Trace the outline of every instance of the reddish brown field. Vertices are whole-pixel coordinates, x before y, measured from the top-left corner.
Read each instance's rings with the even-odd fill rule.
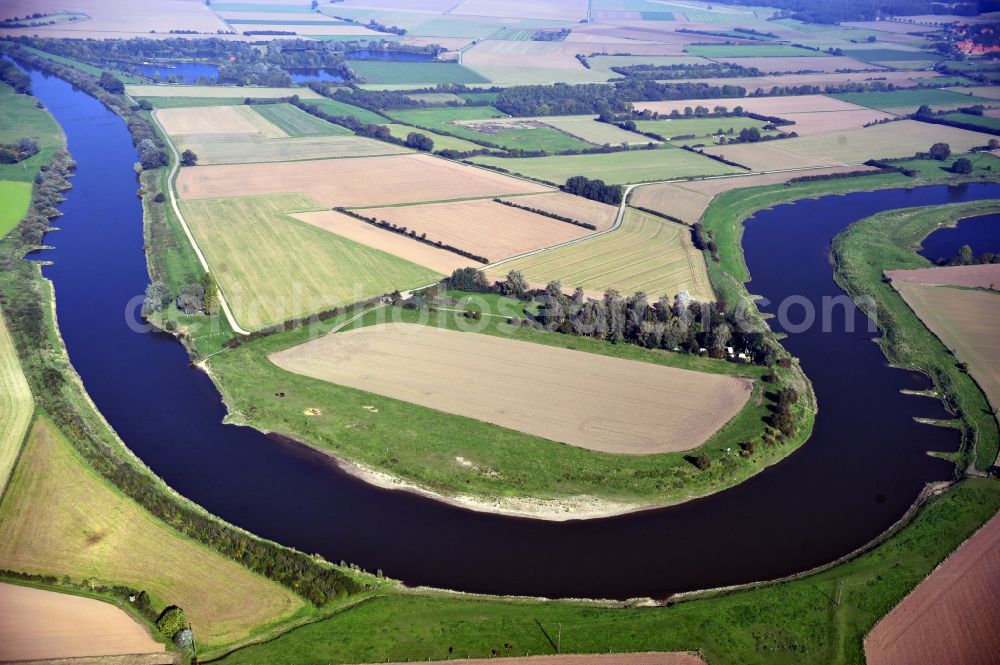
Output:
[[[530,207],[566,217],[578,221],[592,224],[596,226],[598,231],[605,230],[613,224],[618,211],[617,207],[601,203],[575,195],[559,192],[546,194],[514,197],[507,199],[518,205]]]
[[[865,641],[865,653],[869,665],[994,665],[1000,650],[1000,566],[1000,516],[996,516],[940,566],[874,628]]]
[[[29,15],[36,12],[53,13],[68,10],[83,11],[89,16],[89,20],[28,28],[0,30],[3,35],[37,35],[41,37],[112,38],[118,37],[125,38],[136,36],[155,37],[155,34],[168,33],[173,29],[190,30],[216,35],[217,31],[228,28],[209,8],[202,0],[174,0],[166,3],[161,0],[75,0],[68,2],[61,0],[15,0],[11,2],[5,2],[0,10],[0,18]]]
[[[933,285],[951,285],[975,288],[990,288],[1000,286],[1000,264],[987,264],[970,266],[948,266],[908,270],[887,271],[886,275],[894,282],[906,282]]]
[[[135,654],[164,653],[165,647],[153,640],[143,627],[122,610],[110,604],[93,599],[32,588],[0,583],[0,662]]]
[[[706,665],[705,661],[696,655],[678,652],[614,654],[574,655],[560,655],[525,657],[505,657],[502,662],[520,665]],[[427,665],[440,665],[444,663],[463,665],[478,665],[488,662],[492,663],[494,659],[460,659],[454,660],[431,662]],[[397,662],[393,665],[403,665]]]
[[[298,162],[205,166],[181,169],[177,179],[177,189],[182,199],[216,198],[292,192],[301,192],[328,206],[368,206],[552,191],[551,188],[500,174],[424,155],[402,155]]]

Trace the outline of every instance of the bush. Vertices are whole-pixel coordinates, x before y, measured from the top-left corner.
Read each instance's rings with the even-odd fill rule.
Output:
[[[970,160],[966,158],[960,158],[954,162],[950,169],[952,173],[965,175],[973,173],[973,166]]]
[[[164,610],[156,621],[156,626],[164,636],[171,639],[187,627],[187,622],[184,612],[180,607],[174,606],[169,606]]]

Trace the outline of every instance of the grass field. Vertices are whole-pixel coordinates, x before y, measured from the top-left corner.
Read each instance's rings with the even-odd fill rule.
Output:
[[[943,116],[945,119],[975,125],[994,130],[1000,130],[1000,118],[992,117],[984,115],[980,116],[963,113],[951,113]]]
[[[370,83],[399,84],[412,84],[416,85],[446,83],[483,83],[489,81],[475,72],[457,63],[435,63],[383,61],[369,61],[351,60],[350,65],[356,74]]]
[[[344,127],[326,121],[311,115],[290,104],[269,104],[265,105],[256,105],[251,108],[271,123],[280,128],[289,136],[297,137],[306,136],[348,135],[353,133]]]
[[[20,221],[27,211],[30,202],[32,191],[32,186],[30,182],[0,180],[0,239],[12,230]]]
[[[626,214],[621,228],[611,233],[566,247],[519,259],[496,268],[504,274],[511,270],[520,270],[529,282],[544,284],[551,280],[560,280],[565,288],[583,287],[587,291],[600,294],[609,289],[615,289],[626,295],[642,291],[654,301],[664,294],[671,298],[680,291],[688,291],[693,298],[700,301],[714,300],[714,293],[708,279],[703,256],[692,244],[689,228],[630,208]]]
[[[729,118],[700,118],[684,119],[640,120],[635,122],[639,131],[653,133],[668,139],[678,136],[708,137],[731,130],[737,136],[742,129],[751,127],[762,128],[766,123],[762,121],[747,117],[733,117]]]
[[[593,146],[562,131],[530,119],[510,118],[492,107],[449,107],[445,108],[396,110],[387,112],[393,118],[402,122],[420,127],[447,132],[474,141],[479,141],[514,149],[559,151],[585,149]]]
[[[34,412],[32,392],[22,372],[12,340],[2,317],[0,317],[0,497],[2,497],[9,478]]]
[[[383,121],[383,125],[389,128],[390,132],[393,137],[405,140],[410,133],[414,132],[422,134],[432,139],[434,143],[434,151],[445,150],[449,149],[463,152],[483,149],[483,146],[461,139],[455,137],[439,134],[427,129],[394,123],[387,123]]]
[[[176,139],[178,150],[192,149],[198,156],[198,163],[204,166],[213,165],[257,163],[368,157],[406,154],[410,149],[365,137],[351,135],[304,136],[285,138],[275,138],[255,136],[229,136],[225,135],[181,136]]]
[[[250,572],[222,556],[183,537],[144,511],[92,471],[63,437],[53,429],[48,419],[36,419],[0,509],[0,567],[28,572],[69,577],[76,581],[92,578],[98,583],[120,583],[148,591],[158,605],[181,605],[193,627],[202,653],[248,636],[274,622],[285,619],[304,609],[304,601],[292,592]]]
[[[343,116],[352,117],[360,122],[369,123],[383,124],[387,121],[385,117],[367,109],[350,104],[331,99],[322,98],[324,99],[310,99],[306,103],[317,107],[322,111],[333,116]]]
[[[652,140],[647,137],[624,130],[612,124],[598,122],[595,116],[550,116],[533,118],[538,121],[579,138],[592,144],[601,145],[607,144],[618,145],[623,143],[632,144],[646,144]]]
[[[403,323],[393,323],[331,334],[270,356],[271,361],[286,370],[584,448],[611,453],[644,454],[685,451],[698,447],[740,412],[752,392],[752,382],[733,377],[693,372],[564,349],[554,349],[519,341]],[[663,409],[664,417],[652,419],[647,416]],[[559,400],[547,399],[558,390]]]
[[[713,59],[720,59],[750,57],[821,57],[829,54],[795,47],[790,45],[770,44],[748,44],[746,45],[687,45],[684,50],[693,55]],[[808,69],[808,65],[803,64],[803,69]]]
[[[946,285],[948,280],[935,280],[930,276],[934,283],[893,282],[896,289],[914,312],[954,355],[961,362],[968,363],[969,372],[983,390],[994,409],[1000,409],[1000,293],[983,289],[958,288]],[[1000,286],[1000,279],[994,278],[990,281]],[[990,266],[974,266],[980,268]]]
[[[428,284],[436,280],[439,274],[384,253],[313,227],[288,216],[290,212],[321,209],[320,205],[303,195],[287,194],[181,202],[182,211],[238,321],[246,328],[253,329],[301,315],[349,303],[380,294]]]
[[[156,116],[165,131],[172,136],[222,135],[228,138],[245,136],[277,138],[286,136],[285,132],[248,106],[221,105],[217,106],[197,108],[174,108],[157,111]]]
[[[432,105],[443,105],[451,103],[464,104],[466,99],[462,96],[452,93],[440,92],[442,93],[418,93],[406,95],[410,99]]]
[[[996,419],[983,391],[958,366],[953,355],[921,321],[893,288],[883,278],[883,271],[930,267],[930,262],[913,251],[922,239],[941,224],[950,224],[953,220],[976,215],[994,213],[1000,208],[995,200],[974,203],[907,209],[885,213],[855,223],[834,239],[833,252],[837,262],[835,276],[839,284],[856,300],[863,296],[871,297],[878,308],[878,322],[885,334],[878,339],[886,355],[894,365],[920,370],[932,378],[936,390],[949,396],[959,411],[958,422],[975,443],[975,449],[967,455],[983,471],[996,461],[1000,443]],[[963,460],[959,460],[960,467],[964,468]]]
[[[487,657],[496,646],[511,641],[519,653],[550,654],[555,651],[546,638],[562,624],[562,652],[588,653],[699,649],[712,665],[785,665],[804,664],[857,665],[864,662],[862,638],[923,577],[1000,508],[1000,485],[988,479],[969,479],[930,501],[908,526],[870,552],[830,570],[803,579],[661,607],[624,609],[571,602],[540,602],[426,593],[403,594],[383,597],[260,646],[237,652],[221,662],[236,665],[275,661],[293,665],[322,661],[347,663],[421,660],[447,657],[447,646],[453,647],[456,656]]]
[[[39,143],[40,152],[16,164],[0,164],[0,180],[31,182],[41,166],[48,163],[55,151],[64,145],[64,138],[61,128],[47,112],[35,106],[36,101],[34,97],[18,94],[9,85],[0,83],[0,107],[4,111],[0,115],[0,144],[15,144],[24,136],[33,138]],[[4,225],[0,221],[0,229]]]
[[[297,87],[283,88],[277,87],[225,86],[219,85],[211,86],[159,84],[160,85],[126,85],[126,93],[134,98],[155,98],[159,97],[178,98],[184,97],[202,99],[212,98],[225,99],[268,98],[280,98],[298,95],[302,100],[322,99],[321,95],[306,87]]]
[[[602,154],[552,156],[537,158],[516,158],[474,157],[471,161],[501,168],[509,171],[556,184],[563,184],[568,178],[578,175],[601,179],[610,184],[622,184],[696,176],[718,175],[737,172],[739,169],[684,150],[672,148],[663,148],[654,150],[634,150]]]
[[[139,102],[146,101],[158,109],[182,108],[191,107],[238,106],[244,105],[244,98],[215,98],[209,97],[205,98],[191,97],[139,97],[135,99]]]
[[[844,54],[862,62],[879,64],[884,63],[891,66],[892,62],[914,62],[919,61],[931,63],[935,63],[945,59],[941,56],[927,51],[913,51],[883,48],[873,48],[871,49],[844,49]]]
[[[887,92],[847,93],[830,96],[850,103],[877,109],[914,109],[924,104],[935,106],[947,106],[955,108],[982,103],[989,103],[989,99],[954,92],[942,89],[920,89],[918,90],[898,90]]]

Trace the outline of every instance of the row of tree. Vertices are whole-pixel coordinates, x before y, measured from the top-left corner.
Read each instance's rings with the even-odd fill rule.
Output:
[[[203,314],[212,315],[218,312],[220,304],[217,284],[211,273],[205,272],[199,282],[182,285],[175,297],[168,286],[164,282],[154,281],[147,286],[142,307],[142,312],[145,317],[165,310],[174,302],[178,310],[186,314]]]

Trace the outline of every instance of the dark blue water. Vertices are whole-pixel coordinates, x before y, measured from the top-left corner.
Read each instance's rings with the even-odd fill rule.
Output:
[[[180,82],[193,83],[202,77],[212,80],[217,80],[219,69],[218,65],[202,63],[174,62],[162,64],[138,64],[133,66],[138,73],[154,78],[158,75],[160,79],[165,81],[173,76]]]
[[[344,78],[335,70],[322,69],[296,68],[287,68],[293,82],[300,83],[306,82],[312,80],[339,82],[343,82]]]
[[[168,337],[129,330],[126,311],[147,284],[141,213],[131,166],[138,158],[123,123],[94,100],[60,80],[31,73],[36,93],[64,128],[78,167],[57,231],[46,238],[56,248],[41,257],[55,262],[44,271],[55,284],[60,326],[72,360],[98,407],[132,450],[175,489],[223,518],[268,538],[335,561],[343,559],[412,583],[483,592],[553,596],[600,597],[665,596],[672,592],[777,577],[828,562],[873,538],[902,515],[927,481],[949,478],[952,465],[926,455],[927,450],[954,450],[959,442],[955,431],[916,425],[911,416],[944,417],[940,404],[926,398],[903,396],[899,389],[927,387],[921,376],[889,368],[867,332],[793,334],[785,341],[814,381],[821,407],[813,437],[799,452],[733,490],[676,507],[602,520],[557,523],[498,517],[460,510],[406,493],[379,490],[351,478],[320,454],[243,428],[223,425],[224,407],[208,376],[189,366],[183,348]],[[827,251],[830,239],[850,222],[884,209],[996,197],[997,184],[887,191],[807,201],[761,213],[748,224],[745,238],[754,291],[776,301],[791,292],[814,302],[841,292],[832,281]],[[861,331],[865,318],[854,312],[852,319]]]
[[[426,62],[435,60],[436,56],[426,53],[377,49],[373,50],[362,49],[344,52],[346,60],[372,60],[406,62]]]
[[[1000,254],[1000,214],[991,214],[963,219],[954,227],[942,228],[934,231],[921,242],[922,248],[918,253],[933,262],[947,261],[956,256],[963,245],[969,245],[976,257],[986,251]]]

